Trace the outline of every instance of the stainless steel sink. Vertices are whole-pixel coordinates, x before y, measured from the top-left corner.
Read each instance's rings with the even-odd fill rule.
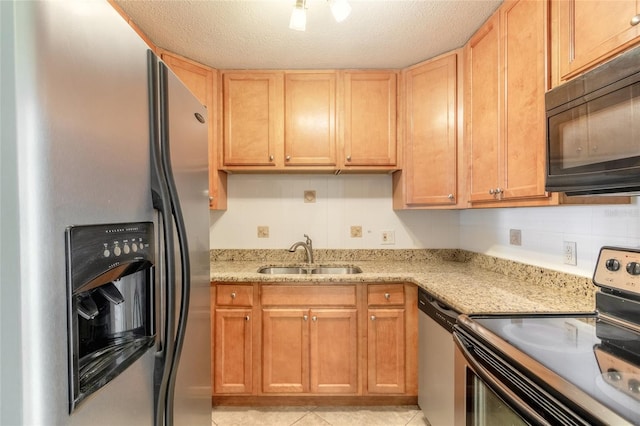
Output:
[[[316,265],[311,265],[309,266],[267,266],[259,268],[257,272],[264,274],[297,274],[301,275],[318,274],[355,274],[362,273],[361,267],[353,266]]]

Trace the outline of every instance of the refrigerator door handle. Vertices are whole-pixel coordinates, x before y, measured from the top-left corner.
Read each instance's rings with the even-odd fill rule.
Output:
[[[160,252],[158,258],[162,259],[159,271],[159,300],[158,304],[161,308],[157,316],[161,323],[158,341],[159,345],[154,368],[154,390],[155,408],[154,425],[159,426],[165,425],[166,395],[170,379],[170,366],[175,347],[174,331],[176,326],[175,321],[175,277],[176,271],[174,249],[174,235],[169,188],[165,176],[161,155],[159,129],[159,105],[157,88],[158,84],[158,60],[154,53],[148,49],[147,54],[148,75],[150,152],[152,201],[154,209],[158,211],[159,219]]]
[[[190,262],[186,229],[171,165],[169,127],[168,68],[161,62],[159,66],[160,111],[161,125],[160,140],[162,165],[168,187],[173,218],[175,222],[180,253],[181,271],[181,279],[182,283],[179,314],[175,337],[175,344],[171,358],[167,396],[165,408],[165,425],[173,425],[173,401],[178,367],[185,336],[188,317],[191,286],[191,279]]]

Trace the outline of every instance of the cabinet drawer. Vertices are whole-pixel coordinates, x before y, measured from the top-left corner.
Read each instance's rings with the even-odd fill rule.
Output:
[[[253,306],[253,285],[218,285],[216,289],[216,305],[221,306],[246,306],[248,307]]]
[[[404,284],[391,284],[387,285],[368,285],[368,305],[379,305],[383,306],[396,305],[402,305],[405,303],[404,292]]]
[[[263,305],[275,305],[298,306],[326,306],[331,305],[352,306],[356,306],[356,291],[355,286],[333,285],[308,285],[300,286],[280,285],[262,286],[261,300]]]

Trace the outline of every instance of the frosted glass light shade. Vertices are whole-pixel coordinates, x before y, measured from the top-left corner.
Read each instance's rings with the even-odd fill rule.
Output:
[[[304,8],[295,7],[292,12],[289,25],[290,29],[301,31],[305,31],[306,27],[306,12]]]
[[[342,22],[344,20],[350,15],[352,9],[350,5],[347,0],[329,0],[330,8],[335,20],[338,22]]]

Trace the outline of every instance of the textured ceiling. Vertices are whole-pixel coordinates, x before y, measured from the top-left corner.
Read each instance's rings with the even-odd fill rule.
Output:
[[[403,68],[462,46],[503,0],[432,0],[416,1],[394,0],[351,0],[352,14],[340,24],[334,21],[326,0],[308,0],[307,25],[305,33],[287,28],[294,0],[263,0],[257,1],[223,0],[194,1],[116,0],[118,4],[156,45],[212,67],[222,69],[284,69],[363,68]]]

